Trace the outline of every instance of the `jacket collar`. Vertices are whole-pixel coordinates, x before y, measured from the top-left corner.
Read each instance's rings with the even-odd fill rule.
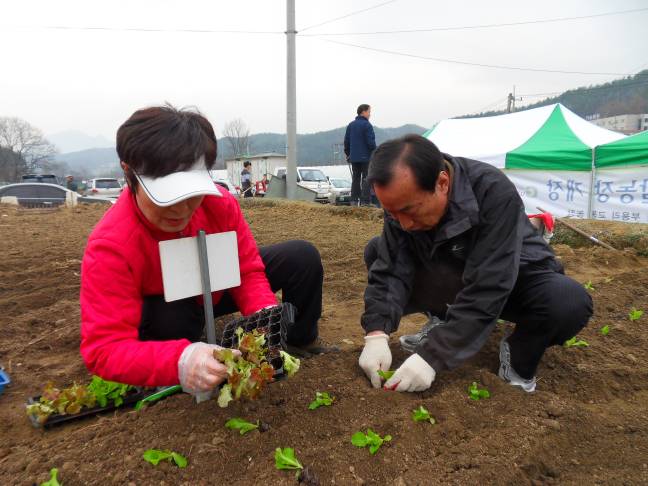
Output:
[[[468,177],[463,166],[453,157],[444,153],[443,155],[446,161],[451,164],[454,172],[447,211],[436,230],[434,240],[436,242],[450,239],[468,230],[479,223],[479,206]]]

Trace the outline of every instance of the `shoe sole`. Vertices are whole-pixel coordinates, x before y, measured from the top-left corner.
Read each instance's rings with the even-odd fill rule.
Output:
[[[399,339],[399,343],[400,343],[402,349],[406,352],[412,354],[415,352],[415,347],[417,346],[413,346],[408,343],[404,340],[405,336],[401,336]]]

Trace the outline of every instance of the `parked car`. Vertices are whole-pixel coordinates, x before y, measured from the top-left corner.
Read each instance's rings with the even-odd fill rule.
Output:
[[[315,201],[322,203],[329,203],[331,194],[331,185],[327,177],[321,169],[312,167],[297,167],[297,183],[298,185],[311,190],[316,191]],[[274,177],[285,178],[286,176],[286,167],[276,167]]]
[[[96,178],[88,181],[87,180],[86,195],[91,196],[100,196],[112,198],[118,198],[123,189],[117,178]]]
[[[84,197],[80,196],[75,192],[57,184],[44,183],[40,182],[27,182],[11,184],[0,187],[0,202],[19,205],[25,208],[50,209],[62,206],[73,206],[79,203],[102,203],[106,204],[114,203],[115,199],[99,197]]]
[[[331,194],[329,198],[330,203],[336,205],[350,205],[351,201],[351,181],[345,179],[331,178],[329,179],[331,186]]]
[[[58,178],[53,174],[24,174],[21,178],[21,183],[46,183],[59,185]]]
[[[233,184],[229,178],[226,170],[211,170],[210,174],[214,183],[222,187],[228,191],[234,196],[237,197],[240,195],[238,188]]]

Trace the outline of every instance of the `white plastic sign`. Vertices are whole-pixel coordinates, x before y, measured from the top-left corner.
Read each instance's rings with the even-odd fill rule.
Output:
[[[165,241],[161,241],[159,245],[165,300],[169,302],[197,295],[202,295],[202,285],[198,250],[197,237],[191,237]],[[239,286],[241,282],[236,231],[206,235],[206,240],[211,290],[216,291]]]

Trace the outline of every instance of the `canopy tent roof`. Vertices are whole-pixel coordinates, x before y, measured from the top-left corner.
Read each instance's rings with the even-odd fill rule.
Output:
[[[542,170],[591,170],[592,162],[592,149],[596,146],[622,139],[624,135],[599,127],[583,119],[560,104],[556,104],[509,114],[490,117],[459,119],[449,119],[441,121],[424,135],[438,146],[440,150],[451,154],[480,160],[500,168]]]
[[[648,130],[604,145],[596,147],[595,152],[595,163],[597,168],[644,165],[648,165]]]

